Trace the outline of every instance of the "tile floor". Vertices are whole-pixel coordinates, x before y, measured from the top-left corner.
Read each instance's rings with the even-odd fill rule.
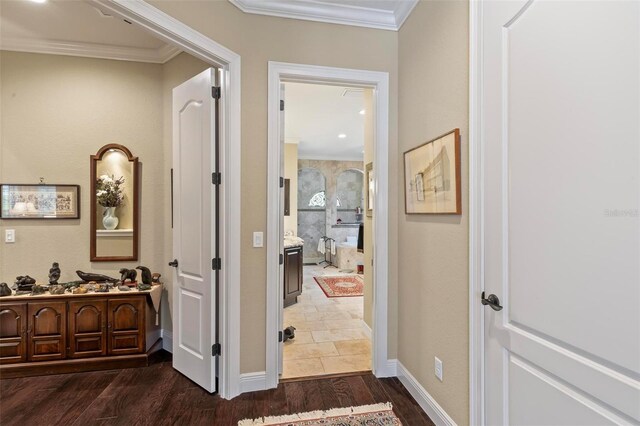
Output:
[[[287,341],[284,346],[283,378],[292,378],[370,370],[371,366],[371,341],[363,322],[363,297],[348,297],[328,298],[314,280],[312,276],[327,275],[349,275],[341,273],[335,268],[325,268],[314,265],[303,265],[303,292],[298,298],[298,303],[284,309],[284,328],[292,324],[296,329],[296,339]]]

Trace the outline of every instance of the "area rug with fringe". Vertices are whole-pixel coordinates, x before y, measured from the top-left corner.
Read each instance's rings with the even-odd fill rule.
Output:
[[[253,420],[246,419],[239,422],[237,426],[399,426],[403,424],[393,412],[391,403],[380,403],[371,405],[333,409],[325,411],[316,411],[280,416],[265,417]]]
[[[363,296],[364,281],[361,275],[346,275],[342,276],[314,276],[315,280],[327,297],[340,297]]]

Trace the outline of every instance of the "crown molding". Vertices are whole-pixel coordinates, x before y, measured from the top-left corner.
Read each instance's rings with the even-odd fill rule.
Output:
[[[157,49],[129,47],[77,42],[54,41],[39,39],[34,39],[2,38],[0,41],[0,50],[46,54],[63,55],[104,59],[130,61],[162,64],[179,54],[181,50],[171,44],[166,44]]]
[[[419,0],[399,0],[394,11],[390,11],[344,4],[323,2],[322,0],[228,0],[234,5],[246,13],[305,20],[363,27],[395,31],[399,30],[402,25],[417,4]]]

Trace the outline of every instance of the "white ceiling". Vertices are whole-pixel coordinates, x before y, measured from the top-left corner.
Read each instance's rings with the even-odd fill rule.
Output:
[[[364,107],[363,92],[358,89],[348,89],[348,96],[343,96],[346,87],[296,83],[285,83],[285,142],[290,143],[299,143],[298,154],[300,159],[346,160],[363,161],[364,137],[364,122],[365,116],[360,114]],[[337,136],[342,133],[347,137],[342,139]]]
[[[64,54],[112,59],[135,60],[146,62],[164,62],[177,54],[179,50],[156,38],[144,30],[117,17],[111,16],[100,11],[96,6],[85,1],[49,0],[44,3],[37,3],[26,0],[14,1],[3,1],[0,10],[0,49],[43,53]]]
[[[248,13],[282,17],[365,27],[398,31],[419,0],[228,0],[243,11]]]

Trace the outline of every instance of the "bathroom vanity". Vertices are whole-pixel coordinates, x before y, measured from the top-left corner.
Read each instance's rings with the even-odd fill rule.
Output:
[[[284,307],[287,307],[297,303],[297,297],[302,293],[303,273],[303,245],[302,240],[298,238],[299,241],[289,241],[285,238],[284,259],[284,272],[283,276],[284,292]]]

